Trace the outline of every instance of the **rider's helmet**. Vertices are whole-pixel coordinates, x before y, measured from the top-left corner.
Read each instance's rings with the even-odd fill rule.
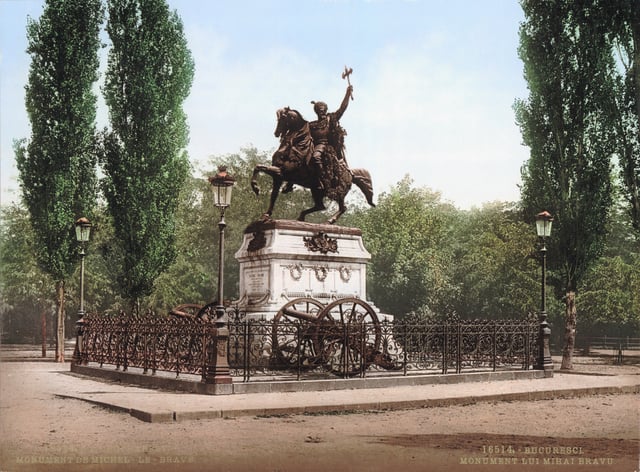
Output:
[[[323,109],[325,113],[328,109],[328,107],[326,103],[321,101],[314,101],[310,102],[314,105],[314,112],[317,114],[319,114],[321,109]]]

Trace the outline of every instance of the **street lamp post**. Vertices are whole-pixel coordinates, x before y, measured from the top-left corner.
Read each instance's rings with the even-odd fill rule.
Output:
[[[547,320],[546,303],[546,238],[550,236],[553,218],[546,210],[536,215],[536,226],[537,234],[541,241],[542,245],[540,250],[542,262],[541,289],[541,308],[539,316],[540,327],[538,345],[538,355],[536,368],[545,372],[545,376],[549,377],[553,375],[553,364],[550,352],[550,327]]]
[[[76,238],[80,245],[80,255],[81,259],[80,276],[80,301],[76,324],[76,343],[73,356],[72,361],[77,364],[81,363],[82,343],[85,311],[84,308],[84,269],[85,245],[89,240],[92,225],[88,219],[84,217],[81,217],[75,222]]]
[[[216,312],[216,343],[214,352],[210,352],[207,383],[218,384],[228,384],[232,383],[227,357],[227,346],[229,333],[228,326],[228,320],[224,304],[224,242],[226,223],[224,217],[226,209],[230,206],[232,190],[236,180],[226,172],[226,167],[220,166],[216,175],[208,179],[213,188],[214,204],[220,211],[220,220],[218,224],[219,232],[218,279]]]

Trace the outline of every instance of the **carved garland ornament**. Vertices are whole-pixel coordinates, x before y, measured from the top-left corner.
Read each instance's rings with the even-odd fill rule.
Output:
[[[304,244],[310,251],[315,252],[319,252],[323,254],[326,254],[330,252],[334,252],[337,253],[338,251],[337,239],[331,238],[324,232],[320,232],[316,235],[311,237],[303,237]]]
[[[300,280],[302,276],[302,268],[301,264],[297,264],[289,266],[288,266],[291,278],[296,281]]]
[[[340,278],[345,282],[349,282],[351,278],[351,269],[345,266],[341,266],[339,269]]]

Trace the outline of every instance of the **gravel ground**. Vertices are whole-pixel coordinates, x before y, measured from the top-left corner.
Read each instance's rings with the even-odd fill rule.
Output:
[[[0,366],[0,472],[29,470],[78,471],[183,471],[377,471],[424,471],[467,470],[477,472],[513,469],[528,471],[639,471],[640,401],[635,395],[600,395],[580,398],[522,402],[477,403],[461,406],[360,414],[300,415],[188,421],[173,423],[144,423],[126,414],[109,411],[81,401],[54,397],[47,387],[47,378],[68,371],[69,367],[4,349]],[[576,358],[576,372],[599,374],[640,374],[640,364],[613,365],[609,357]]]

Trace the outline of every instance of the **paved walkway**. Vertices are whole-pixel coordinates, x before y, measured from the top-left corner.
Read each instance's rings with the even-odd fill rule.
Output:
[[[54,393],[60,396],[79,399],[129,413],[142,421],[158,422],[243,416],[272,415],[416,408],[465,404],[482,401],[540,400],[598,394],[627,393],[640,393],[640,375],[589,375],[557,373],[551,378],[488,381],[464,383],[342,390],[218,395],[214,396],[154,390],[95,380],[70,374],[65,375],[65,384],[57,386]]]
[[[618,371],[617,375],[594,375],[598,371],[569,373],[555,372],[552,378],[505,380],[494,380],[474,382],[341,390],[215,395],[204,395],[143,388],[97,379],[70,373],[70,364],[36,362],[38,373],[50,388],[51,393],[61,397],[78,399],[128,413],[144,421],[159,422],[244,416],[272,415],[418,408],[482,402],[553,399],[597,394],[640,393],[640,366],[636,365]],[[3,366],[5,374],[12,369],[8,363]],[[8,360],[5,352],[3,361]]]

